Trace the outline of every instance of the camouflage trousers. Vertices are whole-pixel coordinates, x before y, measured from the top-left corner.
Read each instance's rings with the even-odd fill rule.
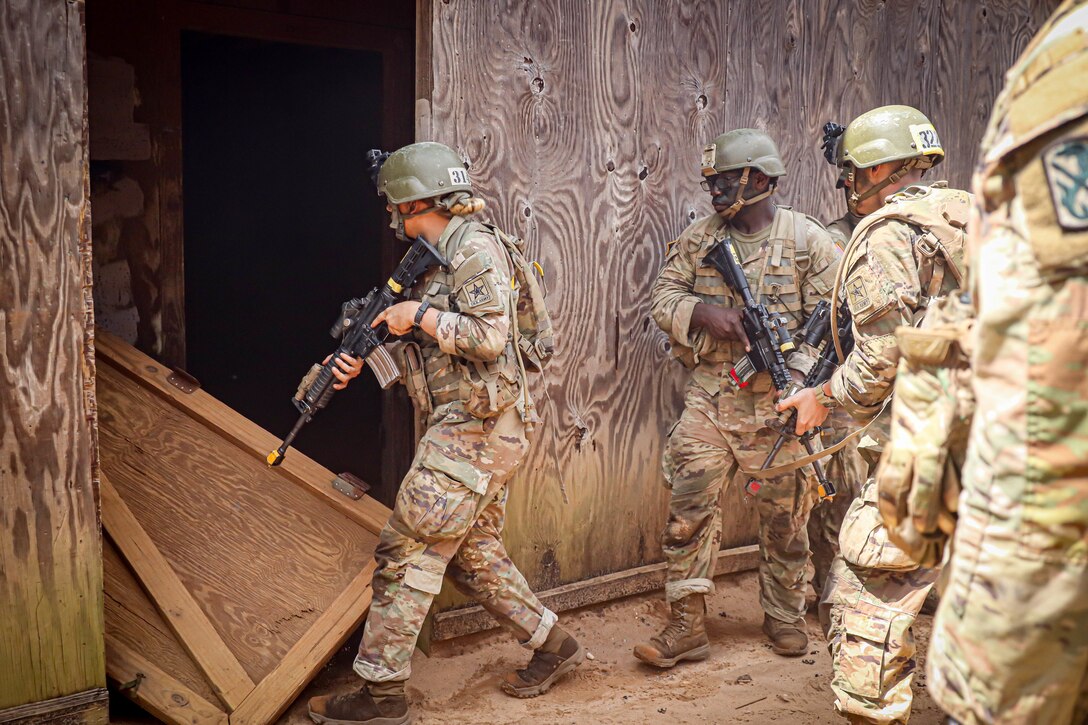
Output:
[[[962,723],[1082,723],[1088,721],[1088,379],[1088,277],[1043,278],[1030,248],[1016,235],[998,227],[980,255],[977,342],[973,365],[976,412],[969,442],[947,583],[934,625],[927,665],[931,693],[945,711]]]
[[[912,625],[938,575],[939,569],[919,568],[889,540],[876,506],[875,482],[870,478],[848,510],[840,537],[840,552],[833,563],[820,605],[820,615],[826,631],[833,670],[831,686],[836,698],[835,709],[853,723],[907,723],[912,703],[911,685],[916,664]]]
[[[710,593],[713,588],[713,572],[721,540],[721,518],[720,499],[724,484],[734,478],[740,464],[751,470],[759,468],[778,434],[765,426],[754,432],[729,430],[739,422],[729,418],[734,411],[728,401],[719,401],[725,394],[711,395],[697,385],[690,385],[682,415],[669,436],[663,458],[664,477],[671,490],[669,515],[661,541],[667,562],[666,599],[671,602],[693,593]],[[803,618],[808,581],[809,545],[806,524],[816,494],[808,475],[797,470],[765,481],[753,502],[759,514],[760,575],[760,598],[764,612],[783,622],[797,622]],[[786,463],[804,454],[796,439],[784,445],[775,463]]]
[[[812,585],[818,595],[823,592],[833,560],[838,554],[840,529],[846,513],[861,487],[867,476],[867,465],[859,454],[856,438],[838,452],[823,461],[826,476],[836,487],[836,496],[830,500],[818,501],[811,512],[808,525],[808,531],[814,572]],[[846,412],[837,408],[832,413],[822,434],[823,443],[826,449],[837,443],[858,426]]]
[[[427,430],[419,444],[413,465],[400,487],[391,518],[382,531],[375,555],[378,565],[373,580],[373,599],[353,668],[358,675],[371,682],[407,679],[418,635],[435,596],[439,593],[445,576],[460,590],[477,601],[530,650],[542,645],[557,616],[542,605],[508,555],[501,539],[509,479],[529,447],[519,415],[512,409],[494,418],[479,420],[455,410]]]

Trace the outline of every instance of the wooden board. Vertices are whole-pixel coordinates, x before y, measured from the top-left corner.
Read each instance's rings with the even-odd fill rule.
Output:
[[[98,387],[103,484],[103,521],[111,543],[106,552],[107,633],[121,661],[109,661],[111,677],[119,680],[135,667],[131,652],[154,664],[160,670],[149,674],[156,700],[145,703],[159,715],[180,722],[207,715],[205,704],[246,721],[273,720],[361,621],[368,607],[376,533],[388,512],[371,500],[354,501],[330,489],[334,475],[293,450],[283,468],[269,468],[262,458],[276,441],[199,390],[187,394],[168,383],[169,371],[104,333],[99,344]],[[181,692],[192,708],[162,709],[170,691]]]
[[[649,291],[667,243],[691,221],[712,211],[698,183],[700,148],[730,127],[765,128],[777,141],[789,172],[780,185],[780,200],[827,221],[844,213],[843,193],[833,187],[837,172],[820,155],[821,126],[828,120],[844,122],[877,105],[908,102],[933,116],[949,156],[936,175],[962,187],[967,185],[988,111],[1005,69],[1057,2],[916,0],[772,0],[762,3],[703,0],[541,0],[531,3],[479,3],[424,0],[431,31],[427,57],[434,85],[416,79],[431,138],[452,146],[469,159],[474,182],[498,224],[523,237],[547,270],[560,351],[547,379],[550,400],[536,392],[546,419],[527,462],[512,485],[505,539],[509,550],[534,587],[543,590],[661,561],[660,536],[668,506],[659,462],[665,435],[681,408],[685,372],[668,358],[666,341],[649,316]],[[747,545],[755,540],[756,516],[734,487],[724,494],[723,548]],[[570,501],[565,505],[557,481],[565,481]],[[461,600],[446,593],[441,600],[446,608]]]
[[[86,87],[84,60],[84,3],[61,0],[13,0],[0,3],[0,148],[0,400],[0,628],[0,721],[24,717],[31,721],[100,722],[106,720],[100,550],[96,512],[96,445],[89,222]]]

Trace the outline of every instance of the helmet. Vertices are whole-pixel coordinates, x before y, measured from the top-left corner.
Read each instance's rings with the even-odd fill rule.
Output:
[[[705,177],[727,171],[752,167],[773,178],[785,176],[786,172],[778,150],[774,142],[765,132],[754,129],[736,129],[720,135],[711,143],[704,147],[702,158],[702,172]]]
[[[466,166],[458,155],[450,148],[442,144],[433,142],[420,142],[403,147],[389,155],[381,166],[377,180],[378,193],[386,196],[387,200],[393,205],[427,198],[444,196],[455,191],[471,192],[471,184]]]
[[[919,160],[915,167],[929,168],[941,162],[944,157],[944,152],[934,127],[926,116],[913,107],[900,105],[888,105],[871,110],[853,120],[842,135],[837,160],[839,166],[851,165],[857,168],[868,168],[883,163],[913,159]]]

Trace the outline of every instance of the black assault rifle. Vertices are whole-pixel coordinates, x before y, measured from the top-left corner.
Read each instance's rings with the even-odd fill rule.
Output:
[[[420,236],[412,244],[384,286],[374,288],[364,299],[355,298],[343,304],[340,316],[330,333],[335,338],[340,338],[340,344],[324,365],[315,365],[303,380],[292,402],[300,412],[299,418],[278,449],[271,452],[266,459],[269,465],[278,466],[284,459],[286,451],[304,425],[312,419],[316,412],[326,407],[335,392],[333,371],[340,354],[345,353],[358,358],[367,359],[383,387],[388,387],[399,375],[397,365],[382,345],[390,334],[385,322],[372,329],[371,324],[383,310],[405,299],[403,292],[413,285],[419,276],[435,266],[449,266],[447,262],[437,250]]]
[[[832,335],[831,304],[826,301],[820,301],[799,333],[802,342],[821,350],[819,358],[801,384],[804,388],[821,386],[829,379],[840,363]],[[795,408],[781,425],[778,438],[761,466],[761,471],[770,468],[785,441],[790,438],[799,438],[809,455],[814,453],[813,439],[822,430],[817,427],[800,436],[795,433],[797,411]],[[838,328],[838,337],[844,353],[848,355],[854,344],[850,313],[847,304],[842,302],[835,322]],[[835,487],[826,476],[820,461],[812,461],[818,479],[818,492],[821,498],[830,500],[836,493]],[[762,487],[759,480],[753,477],[746,484],[746,491],[753,495]]]
[[[739,361],[735,363],[730,372],[733,384],[740,388],[746,387],[752,376],[759,372],[768,372],[776,389],[783,391],[790,387],[791,379],[784,355],[794,350],[792,338],[788,331],[786,318],[770,314],[765,306],[754,299],[734,246],[727,237],[717,242],[703,259],[702,266],[713,266],[722,276],[729,288],[741,295],[744,305],[742,322],[751,350]]]
[[[784,357],[796,348],[784,317],[771,314],[764,305],[754,299],[733,243],[727,238],[717,242],[705,256],[702,265],[714,267],[733,291],[741,295],[744,305],[742,322],[751,350],[739,361],[735,362],[729,373],[734,385],[740,388],[746,387],[753,376],[759,372],[768,372],[775,387],[784,398],[801,389],[794,384]],[[821,497],[830,499],[835,493],[835,488],[827,478],[819,461],[813,461],[813,467],[816,472]],[[783,429],[770,456],[762,468],[768,468],[787,436]],[[755,495],[762,485],[753,477],[744,488],[751,495]],[[811,435],[800,439],[809,454],[815,453]],[[830,306],[825,303],[824,316],[829,318]]]

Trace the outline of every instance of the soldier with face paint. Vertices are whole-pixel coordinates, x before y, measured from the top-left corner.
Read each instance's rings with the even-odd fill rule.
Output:
[[[651,311],[656,323],[671,337],[674,354],[693,371],[686,393],[684,412],[669,434],[663,459],[664,478],[670,490],[670,511],[661,541],[667,562],[666,598],[670,605],[670,621],[659,635],[635,648],[635,657],[656,667],[670,667],[683,660],[706,659],[710,648],[704,625],[705,597],[713,590],[714,567],[721,540],[720,496],[740,467],[756,470],[779,434],[767,424],[776,419],[773,384],[767,372],[758,373],[741,388],[728,372],[746,354],[749,345],[741,321],[743,301],[715,269],[702,262],[718,241],[728,238],[736,249],[753,295],[773,313],[785,317],[789,331],[795,332],[820,301],[829,298],[838,258],[833,242],[817,221],[773,202],[778,182],[786,173],[776,146],[766,132],[742,128],[723,134],[705,147],[702,160],[703,188],[709,192],[715,213],[693,223],[668,248],[665,264],[652,289]],[[808,641],[803,622],[809,554],[806,521],[815,496],[815,484],[803,469],[766,480],[751,506],[759,512],[760,598],[765,615],[763,629],[777,654],[795,656],[806,653]],[[798,381],[816,361],[810,351],[797,350],[785,360]],[[785,463],[802,455],[801,445],[794,439],[782,449],[778,461]]]

